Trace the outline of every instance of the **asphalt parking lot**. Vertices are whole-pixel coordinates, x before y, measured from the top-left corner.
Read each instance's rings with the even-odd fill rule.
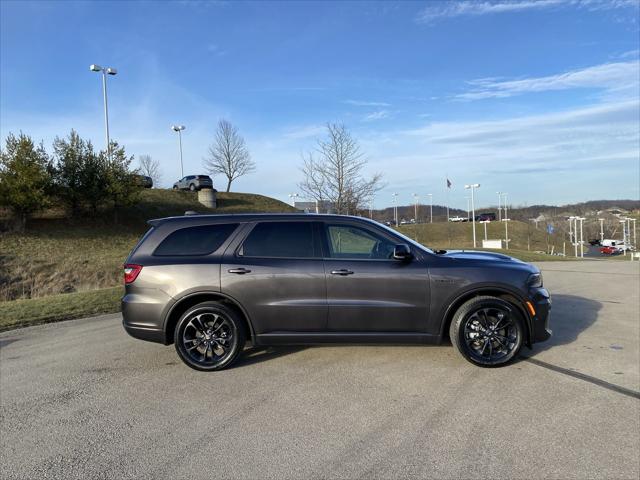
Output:
[[[426,478],[638,478],[640,474],[640,262],[586,260],[581,262],[553,262],[541,264],[546,285],[553,294],[552,340],[522,353],[528,357],[501,369],[478,369],[460,358],[450,346],[354,346],[268,349],[248,349],[235,368],[214,374],[198,373],[182,365],[172,348],[132,340],[121,328],[119,314],[0,333],[1,478]]]

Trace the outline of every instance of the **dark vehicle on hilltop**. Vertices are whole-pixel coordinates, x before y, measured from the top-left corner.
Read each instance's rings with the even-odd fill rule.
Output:
[[[173,187],[174,190],[186,190],[195,191],[200,190],[204,188],[213,188],[213,181],[209,176],[205,175],[190,175],[184,177],[174,184]]]
[[[136,174],[135,173],[133,177],[134,179],[134,183],[138,186],[145,188],[152,188],[153,186],[153,181],[151,177],[143,175]]]
[[[151,227],[126,260],[124,268],[125,291],[122,306],[124,328],[131,336],[168,345],[174,343],[179,356],[188,366],[200,370],[217,370],[227,367],[238,357],[248,339],[255,345],[350,343],[382,343],[403,344],[440,343],[449,336],[454,346],[468,361],[481,366],[500,366],[516,357],[522,346],[546,340],[551,334],[547,324],[551,300],[542,283],[542,277],[537,267],[497,253],[432,251],[380,223],[357,217],[307,214],[249,214],[245,215],[197,215],[151,220]]]
[[[475,218],[476,221],[495,221],[496,217],[495,213],[482,213],[478,215]]]

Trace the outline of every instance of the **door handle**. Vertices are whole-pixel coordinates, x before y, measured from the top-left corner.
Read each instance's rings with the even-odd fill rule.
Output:
[[[228,273],[239,274],[243,274],[250,273],[251,271],[251,270],[244,268],[240,267],[242,268],[234,268],[228,269]]]
[[[339,275],[343,276],[350,275],[354,274],[354,272],[346,269],[341,269],[337,270],[332,270],[331,273],[333,275]]]

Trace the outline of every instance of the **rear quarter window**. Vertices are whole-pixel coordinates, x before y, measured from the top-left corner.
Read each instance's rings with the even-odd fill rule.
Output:
[[[207,255],[217,250],[227,239],[239,224],[222,224],[188,227],[177,230],[168,235],[158,246],[153,253],[154,256],[196,256]]]

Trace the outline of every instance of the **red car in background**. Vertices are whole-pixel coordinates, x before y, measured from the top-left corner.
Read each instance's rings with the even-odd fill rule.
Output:
[[[622,253],[622,252],[618,247],[614,246],[604,246],[599,249],[601,255],[616,255]]]

